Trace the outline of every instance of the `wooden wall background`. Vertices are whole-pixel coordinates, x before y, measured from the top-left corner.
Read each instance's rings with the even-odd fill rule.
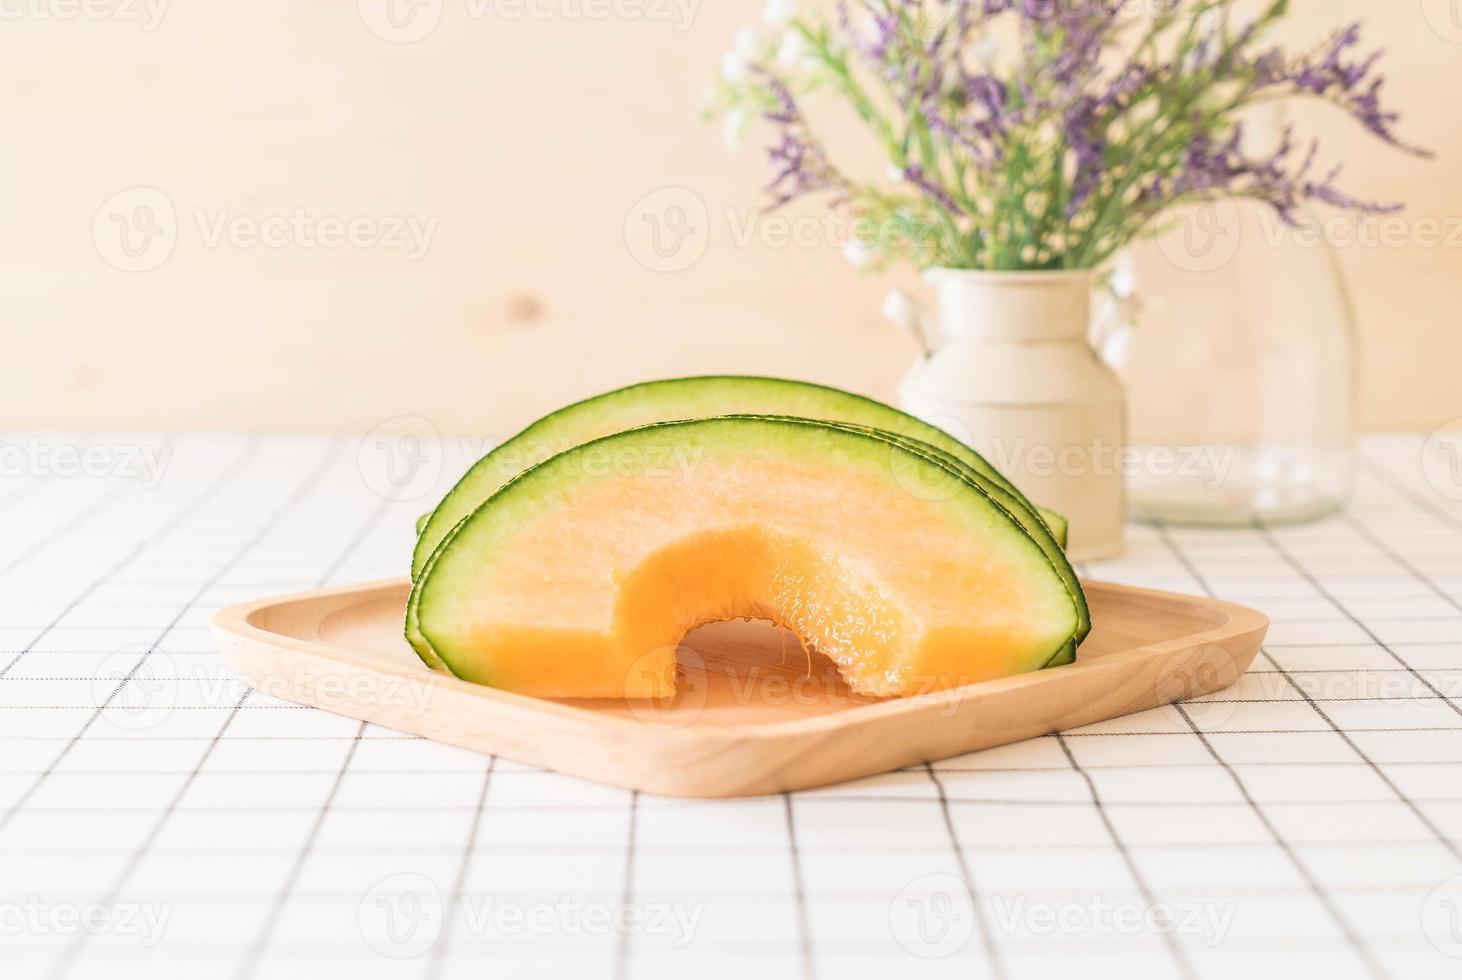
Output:
[[[387,43],[384,0],[256,0],[235,4],[97,0],[99,14],[65,18],[39,0],[7,6],[0,50],[5,76],[5,152],[0,155],[0,416],[8,428],[41,425],[362,430],[399,415],[422,415],[443,431],[499,436],[568,399],[639,378],[700,371],[760,371],[805,376],[888,397],[914,350],[879,318],[881,294],[898,277],[860,278],[847,267],[813,211],[757,222],[763,166],[756,144],[728,154],[717,128],[697,122],[702,81],[739,25],[757,20],[760,5],[741,0],[601,0],[641,15],[591,19],[594,0],[418,0],[436,27],[416,43]],[[1462,358],[1462,109],[1462,6],[1450,0],[1296,0],[1295,34],[1319,37],[1330,23],[1363,16],[1372,41],[1389,49],[1392,99],[1410,108],[1405,132],[1439,151],[1436,161],[1416,161],[1381,149],[1327,115],[1315,120],[1355,186],[1410,201],[1409,219],[1452,227],[1451,239],[1342,248],[1358,305],[1364,346],[1363,415],[1368,428],[1429,428],[1462,413],[1455,377]],[[393,247],[270,245],[249,239],[249,222],[298,213],[364,239],[389,232],[394,217],[413,216],[434,228],[423,256]],[[154,268],[153,252],[118,256],[118,227],[158,201],[154,190],[175,215],[172,252]],[[678,271],[657,271],[646,210],[672,222],[683,205],[696,262]]]

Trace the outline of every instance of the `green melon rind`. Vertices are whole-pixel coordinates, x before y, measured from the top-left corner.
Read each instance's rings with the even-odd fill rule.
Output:
[[[1069,522],[1063,515],[1036,505],[1032,505],[1034,510],[1061,549],[1066,550],[1069,544]]]
[[[547,443],[568,442],[564,449],[589,440],[575,438],[553,439],[552,430],[597,411],[612,411],[617,403],[633,404],[662,392],[673,395],[677,389],[703,390],[719,384],[744,386],[753,393],[785,393],[787,402],[811,397],[845,409],[837,419],[802,411],[754,412],[729,412],[721,414],[773,414],[871,426],[927,443],[957,458],[1014,497],[1020,506],[1044,522],[1061,548],[1066,546],[1067,522],[1061,516],[1034,506],[1003,474],[971,448],[937,427],[875,400],[824,385],[768,377],[725,375],[667,379],[628,386],[585,399],[546,415],[479,459],[444,497],[419,531],[411,565],[412,580],[418,579],[430,555],[460,519],[467,516],[497,490],[492,469],[494,461],[541,438]]]
[[[499,500],[553,460],[606,441],[623,438],[647,430],[738,419],[784,425],[807,425],[859,436],[934,465],[983,497],[986,503],[1034,545],[1058,577],[1071,602],[1076,621],[1071,637],[1038,669],[1047,669],[1073,663],[1077,646],[1089,631],[1089,612],[1083,591],[1063,552],[1055,546],[1049,527],[1039,519],[1020,520],[981,480],[978,471],[938,449],[909,438],[868,427],[790,417],[788,416],[726,416],[652,424],[605,436],[531,466],[514,477],[454,526],[428,559],[408,598],[405,629],[406,639],[427,666],[452,672],[451,666],[439,656],[420,625],[420,606],[437,561],[447,553],[458,534],[491,504]]]
[[[470,519],[470,515],[450,531],[429,558],[421,573],[412,585],[407,602],[404,630],[405,639],[426,666],[434,670],[449,670],[420,629],[419,618],[419,605],[422,585],[426,580],[435,564],[439,554],[448,546],[456,536],[458,527]]]

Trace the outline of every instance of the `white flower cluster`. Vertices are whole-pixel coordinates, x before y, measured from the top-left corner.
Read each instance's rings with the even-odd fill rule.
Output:
[[[795,0],[766,0],[761,18],[766,29],[765,33],[752,26],[745,26],[736,31],[731,49],[723,54],[721,60],[721,77],[729,85],[739,85],[745,82],[753,65],[770,59],[787,68],[796,68],[806,64],[808,51],[804,36],[797,30],[788,28],[797,13]],[[727,113],[723,125],[723,139],[730,150],[739,148],[744,131],[750,120],[745,107],[737,107]]]

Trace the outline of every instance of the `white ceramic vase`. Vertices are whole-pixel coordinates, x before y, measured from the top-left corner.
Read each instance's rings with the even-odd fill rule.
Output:
[[[1115,373],[1099,360],[1091,346],[1093,274],[1089,272],[985,272],[936,268],[925,274],[936,300],[937,314],[927,316],[904,293],[891,293],[884,314],[919,340],[926,355],[907,375],[900,389],[901,407],[967,442],[1007,476],[1033,501],[1067,516],[1070,523],[1069,556],[1079,561],[1120,553],[1123,541],[1125,413],[1124,388]]]

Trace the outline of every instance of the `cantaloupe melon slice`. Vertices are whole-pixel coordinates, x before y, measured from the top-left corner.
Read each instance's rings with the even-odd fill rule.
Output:
[[[877,695],[903,694],[1039,669],[1062,657],[1079,629],[1078,604],[1045,550],[990,495],[946,466],[898,441],[802,419],[719,418],[657,424],[597,440],[553,457],[516,478],[460,523],[435,554],[414,588],[421,637],[454,675],[496,687],[542,697],[660,697],[671,693],[675,648],[686,632],[706,622],[746,616],[782,623],[831,658],[855,692]]]
[[[944,431],[882,403],[841,390],[805,382],[749,376],[705,376],[649,382],[612,391],[569,406],[544,417],[484,456],[465,474],[418,529],[419,538],[413,554],[411,577],[417,579],[434,549],[460,520],[521,471],[558,453],[598,437],[657,422],[738,414],[784,415],[870,426],[924,442],[954,457],[1012,497],[1012,507],[1034,516],[1038,513],[1060,548],[1065,546],[1066,522],[1060,515],[1034,507],[1002,474],[972,449]]]
[[[1060,546],[1053,540],[1046,525],[1028,509],[1022,508],[1020,498],[988,480],[965,463],[922,442],[869,427],[838,423],[822,423],[899,444],[918,456],[926,457],[970,483],[989,496],[1024,528],[1048,556],[1065,583],[1078,609],[1078,628],[1071,642],[1048,666],[1059,666],[1074,661],[1077,645],[1089,634],[1091,624],[1088,610],[1079,581]],[[438,670],[445,667],[420,632],[417,613],[420,591],[412,591],[408,603],[404,636],[428,666]],[[915,480],[905,467],[904,479]],[[425,567],[430,568],[436,552]]]

